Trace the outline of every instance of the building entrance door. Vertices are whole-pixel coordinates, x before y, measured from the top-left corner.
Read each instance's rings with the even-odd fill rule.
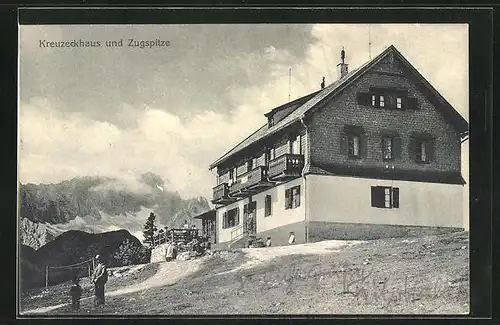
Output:
[[[254,202],[250,202],[244,206],[244,230],[245,234],[256,234],[257,225],[256,222],[256,201],[252,201]]]

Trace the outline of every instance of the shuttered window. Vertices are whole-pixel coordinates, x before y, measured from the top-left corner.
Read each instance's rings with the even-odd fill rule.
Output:
[[[408,91],[403,89],[387,88],[375,87],[371,87],[370,92],[357,94],[357,100],[358,104],[364,106],[368,106],[380,108],[397,109],[411,109],[415,110],[419,108],[417,98],[408,97]]]
[[[348,136],[348,154],[349,156],[358,157],[360,154],[360,139],[358,135],[354,135],[352,134]]]
[[[371,206],[379,208],[399,208],[399,188],[394,187],[372,186],[371,189]]]
[[[295,186],[295,187],[288,189],[285,190],[285,209],[292,209],[300,206],[300,186]]]
[[[272,200],[271,195],[266,195],[265,200],[265,215],[263,216],[267,217],[272,215]]]
[[[367,147],[367,139],[364,131],[362,127],[356,126],[345,126],[344,129],[340,135],[340,151],[342,155],[346,155],[350,158],[359,158],[366,157]]]
[[[285,192],[285,209],[290,209],[292,205],[291,198],[291,191],[290,189],[286,189]]]
[[[223,213],[223,227],[224,229],[234,227],[238,225],[239,225],[240,220],[239,219],[239,208],[235,208]]]
[[[392,187],[392,207],[395,208],[399,208],[399,188]]]
[[[292,188],[292,208],[295,208],[300,206],[300,186],[295,186],[297,187]]]
[[[423,138],[415,137],[410,137],[409,152],[411,159],[417,162],[422,163],[429,163],[435,160],[435,142],[433,138],[427,137]]]
[[[372,102],[372,98],[373,94],[369,93],[358,93],[357,96],[357,101],[359,105],[366,106],[370,106]]]
[[[392,161],[400,159],[401,155],[401,139],[395,131],[390,133],[382,133],[381,146],[382,159],[385,161]]]
[[[407,98],[406,101],[406,108],[414,110],[418,110],[419,108],[418,103],[418,99],[416,98]]]

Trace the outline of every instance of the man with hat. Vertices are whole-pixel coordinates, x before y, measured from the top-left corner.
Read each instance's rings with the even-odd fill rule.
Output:
[[[104,291],[104,286],[108,279],[108,274],[106,266],[103,262],[101,256],[96,254],[95,259],[95,264],[96,264],[91,280],[95,286],[95,291],[94,304],[97,308],[97,306],[103,306],[105,302]]]

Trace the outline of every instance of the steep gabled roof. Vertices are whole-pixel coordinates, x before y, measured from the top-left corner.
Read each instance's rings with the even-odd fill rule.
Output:
[[[318,91],[317,91],[301,97],[285,104],[279,106],[264,114],[267,117],[279,111],[283,110],[292,106],[297,105],[299,106],[306,102],[306,101],[310,99],[318,93],[320,92]]]
[[[284,118],[274,125],[270,127],[266,124],[261,127],[209,166],[209,169],[212,169],[249,145],[265,138],[300,120],[308,113],[312,112],[317,105],[328,97],[330,98],[345,88],[392,52],[402,61],[404,65],[422,81],[422,85],[437,99],[439,104],[435,107],[451,122],[458,132],[465,132],[468,128],[468,124],[463,118],[451,105],[404,57],[392,44],[377,56],[352,71],[342,78],[334,82],[323,89],[317,92],[309,94],[300,99],[311,97]],[[281,109],[283,105],[272,110]]]

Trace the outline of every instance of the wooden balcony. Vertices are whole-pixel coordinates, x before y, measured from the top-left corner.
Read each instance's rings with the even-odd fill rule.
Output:
[[[268,175],[269,180],[274,181],[283,181],[298,177],[300,177],[304,166],[304,156],[295,154],[285,154],[269,162]]]
[[[261,191],[266,188],[273,186],[273,183],[267,180],[267,170],[265,166],[259,166],[244,174],[238,177],[235,183],[230,187],[229,191],[229,195],[233,197],[246,197],[257,193]]]
[[[228,204],[233,202],[237,199],[229,197],[229,188],[228,183],[222,183],[213,188],[213,196],[212,203],[215,204]]]

